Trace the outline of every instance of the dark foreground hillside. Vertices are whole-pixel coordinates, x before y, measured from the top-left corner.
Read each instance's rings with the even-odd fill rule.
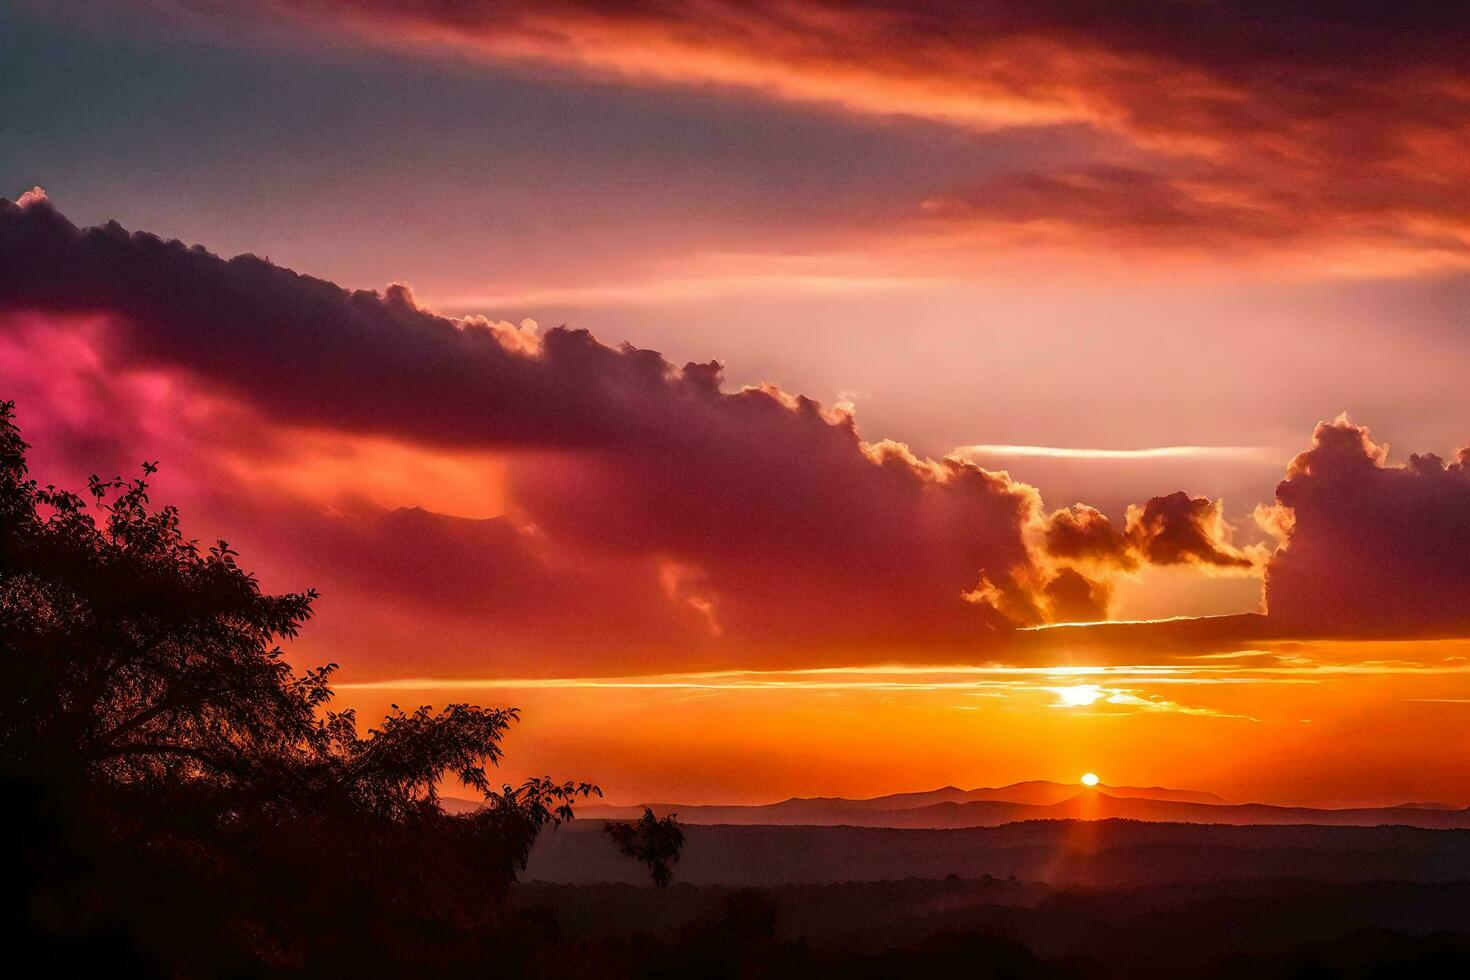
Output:
[[[1296,879],[1125,889],[1059,890],[1012,880],[954,878],[787,886],[750,889],[677,885],[663,892],[632,885],[575,886],[528,883],[517,887],[513,899],[528,923],[553,924],[558,956],[599,976],[864,977],[951,976],[1008,977],[1464,977],[1470,959],[1470,912],[1470,884],[1365,883],[1348,887]]]
[[[1289,877],[1331,882],[1470,882],[1470,831],[1402,827],[1226,826],[1111,821],[1033,821],[992,828],[920,830],[795,826],[687,826],[685,851],[677,869],[677,880],[696,885],[763,886],[946,877],[979,878],[990,876],[1086,887],[1123,887]],[[641,881],[639,868],[607,849],[598,821],[582,820],[542,835],[533,849],[527,879],[570,884]]]
[[[1470,832],[1397,827],[1209,826],[1111,820],[1096,822],[1045,821],[948,831],[776,826],[690,826],[675,886],[655,891],[599,850],[596,820],[564,826],[538,840],[525,881],[512,892],[513,905],[530,933],[540,928],[566,964],[602,977],[886,977],[941,976],[1088,978],[1192,977],[1197,978],[1470,977]]]

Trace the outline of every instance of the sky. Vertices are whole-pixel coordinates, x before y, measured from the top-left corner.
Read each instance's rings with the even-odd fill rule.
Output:
[[[1470,805],[1470,437],[1470,273],[1470,76],[1463,59],[1470,15],[1436,4],[1176,2],[1093,5],[911,2],[445,3],[420,0],[16,2],[0,13],[0,397],[14,399],[38,478],[67,486],[160,460],[154,499],[180,505],[190,534],[229,540],[269,589],[322,591],[313,623],[287,650],[296,664],[340,663],[340,700],[370,719],[391,705],[466,700],[523,707],[506,770],[593,779],[616,801],[759,802],[795,795],[855,795],[1099,773],[1107,783],[1188,786],[1243,799],[1330,805],[1428,799]]]

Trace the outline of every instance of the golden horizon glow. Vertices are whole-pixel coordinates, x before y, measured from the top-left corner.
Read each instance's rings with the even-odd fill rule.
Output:
[[[1080,684],[1071,686],[1052,689],[1059,699],[1059,707],[1082,707],[1091,706],[1106,696],[1105,692],[1096,684]]]
[[[1100,756],[1125,760],[1109,777],[1115,783],[1214,792],[1226,798],[1292,805],[1389,805],[1419,799],[1470,805],[1455,768],[1415,769],[1395,762],[1416,749],[1416,725],[1431,724],[1470,737],[1470,641],[1271,641],[1247,650],[1210,652],[1162,663],[873,665],[589,678],[456,678],[343,679],[338,696],[367,723],[390,704],[461,702],[470,693],[484,704],[514,704],[524,710],[505,763],[507,777],[564,770],[602,783],[611,802],[768,803],[795,796],[825,795],[862,798],[945,786],[999,786],[1074,772]],[[882,745],[860,756],[851,750],[877,724],[889,734]],[[1383,719],[1382,726],[1363,726],[1361,718]]]

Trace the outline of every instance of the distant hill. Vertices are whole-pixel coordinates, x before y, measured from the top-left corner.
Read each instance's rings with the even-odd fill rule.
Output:
[[[964,790],[951,786],[925,792],[900,794],[857,800],[838,798],[795,798],[767,805],[706,805],[648,804],[660,816],[673,812],[686,824],[855,826],[921,829],[991,827],[1024,820],[1087,820],[1124,819],[1154,822],[1242,825],[1397,825],[1436,829],[1470,828],[1470,811],[1431,804],[1407,804],[1389,807],[1331,809],[1231,803],[1212,793],[1156,787],[1083,787],[1046,781],[1028,781],[1001,787]],[[579,816],[596,819],[630,819],[639,816],[645,807],[596,805],[579,808]]]
[[[819,811],[824,807],[834,811],[863,810],[869,811],[904,810],[945,803],[998,802],[1042,806],[1053,805],[1070,799],[1082,790],[1077,784],[1067,784],[1044,780],[1030,780],[1002,786],[965,790],[952,786],[929,791],[886,795],[873,798],[853,800],[837,797],[797,798],[757,808],[794,811],[807,810]],[[1159,787],[1119,787],[1101,786],[1097,788],[1115,797],[1223,804],[1227,801],[1215,794],[1201,791],[1168,789]]]
[[[455,797],[440,797],[440,805],[443,810],[451,814],[462,814],[471,813],[479,809],[482,804],[478,801]]]

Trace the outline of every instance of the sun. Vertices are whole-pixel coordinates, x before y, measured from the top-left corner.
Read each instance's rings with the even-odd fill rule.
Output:
[[[1099,783],[1099,778],[1094,772],[1087,772],[1081,776],[1080,781],[1083,785],[1090,787],[1096,787]]]

